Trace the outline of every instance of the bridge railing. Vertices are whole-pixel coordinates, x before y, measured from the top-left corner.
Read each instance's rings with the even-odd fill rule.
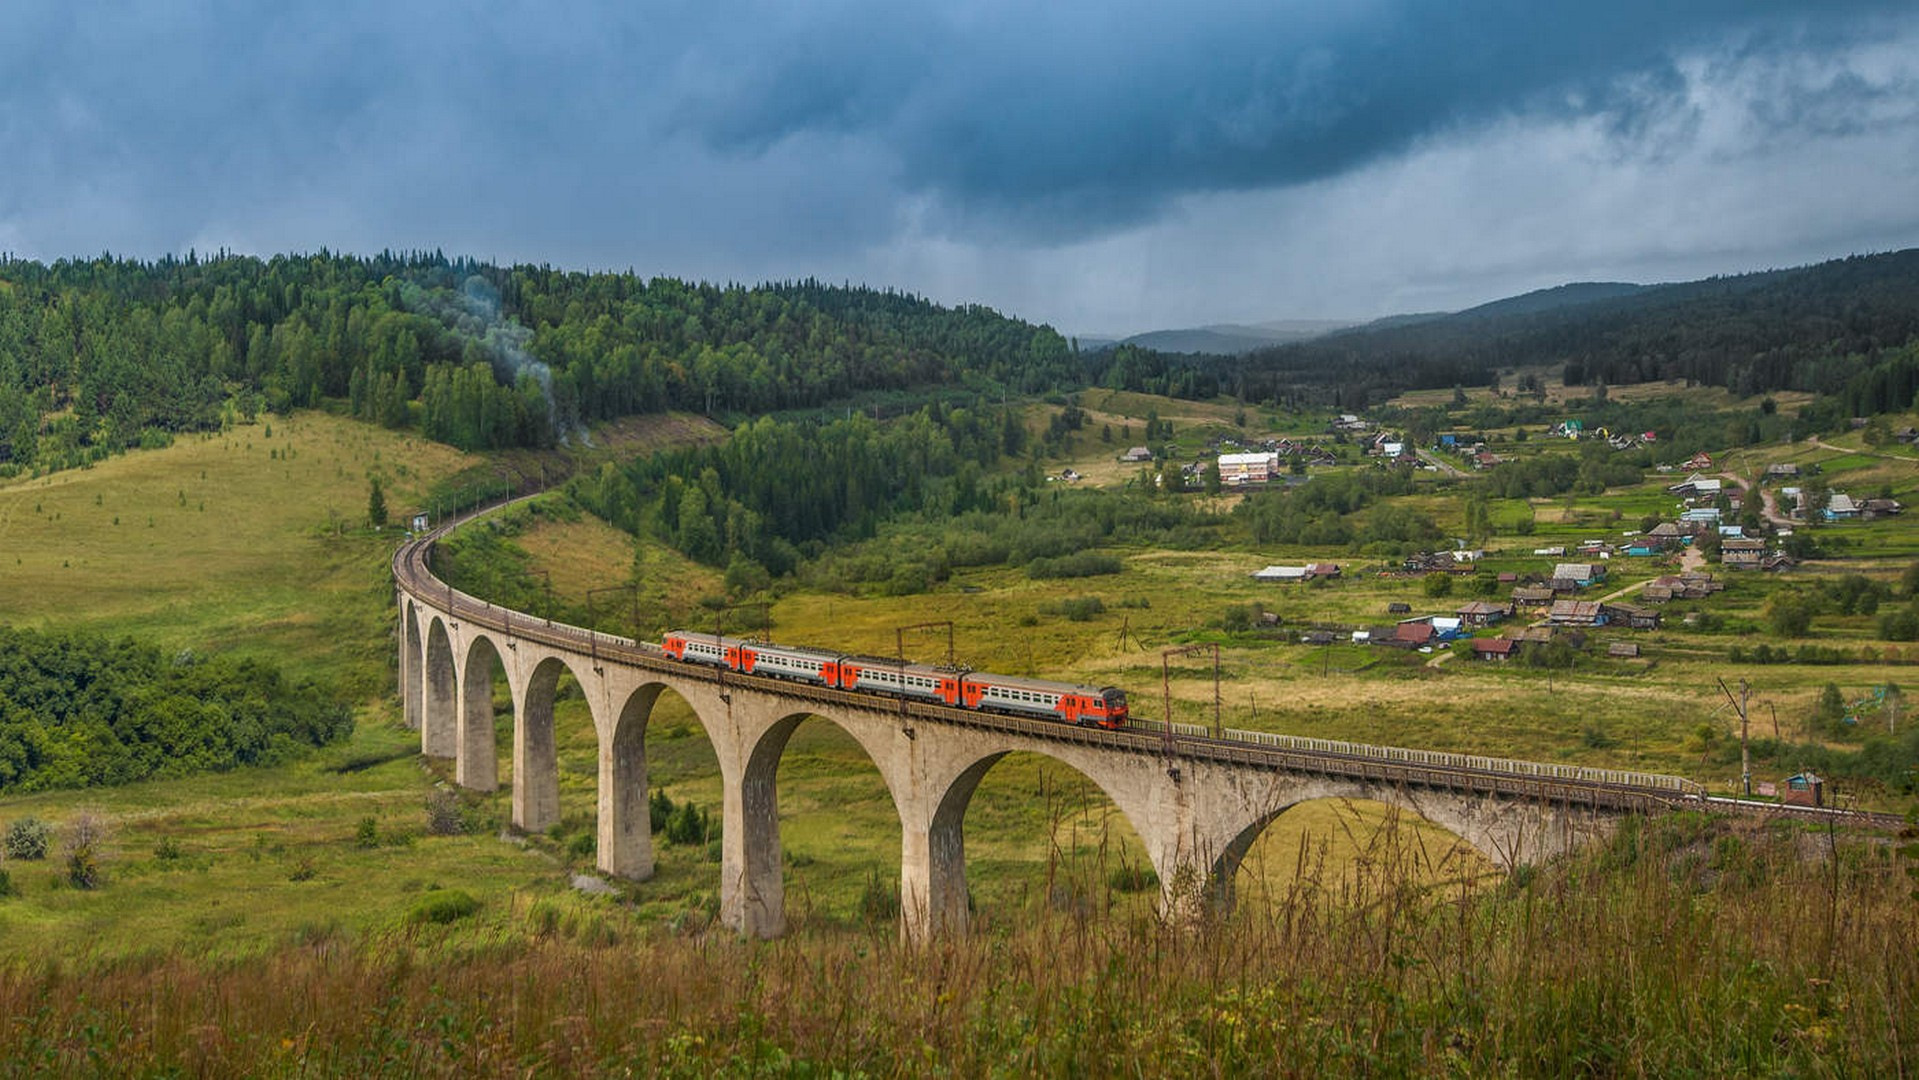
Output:
[[[1705,787],[1681,777],[1415,749],[1352,743],[1342,741],[1227,728],[1217,736],[1213,729],[1200,725],[1173,723],[1172,728],[1176,738],[1213,739],[1285,750],[1548,780],[1561,780],[1663,790],[1682,796],[1704,797]],[[1167,728],[1163,721],[1131,719],[1126,729],[1164,736]]]

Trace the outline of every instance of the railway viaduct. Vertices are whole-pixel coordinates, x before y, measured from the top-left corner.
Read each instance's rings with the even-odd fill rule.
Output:
[[[866,751],[890,791],[902,828],[901,904],[904,935],[915,940],[964,929],[967,917],[963,821],[980,780],[1009,752],[1040,753],[1080,772],[1106,793],[1140,836],[1161,882],[1163,908],[1228,900],[1237,863],[1267,824],[1295,803],[1329,797],[1369,799],[1397,806],[1445,827],[1502,868],[1542,861],[1607,832],[1621,818],[1701,796],[1697,786],[1673,778],[1233,732],[1216,739],[1206,729],[1141,722],[1126,730],[1108,731],[929,705],[682,664],[644,643],[541,620],[459,592],[432,574],[430,536],[405,544],[394,557],[405,721],[419,731],[424,755],[454,760],[457,784],[487,792],[499,786],[493,701],[497,657],[512,704],[511,823],[525,832],[542,831],[560,819],[554,705],[561,674],[571,674],[589,703],[598,746],[597,865],[609,875],[644,881],[655,869],[647,803],[646,731],[655,702],[668,690],[688,702],[717,754],[722,780],[721,920],[744,935],[776,936],[785,928],[776,770],[791,733],[810,715],[836,724]]]

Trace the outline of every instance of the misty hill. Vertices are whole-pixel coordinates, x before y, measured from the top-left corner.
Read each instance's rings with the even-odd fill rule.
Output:
[[[1630,283],[1596,282],[1581,282],[1542,289],[1476,306],[1457,313],[1460,317],[1498,318],[1503,316],[1537,314],[1573,306],[1635,295],[1657,287]]]
[[[1078,340],[1082,350],[1092,351],[1130,345],[1163,353],[1233,356],[1272,346],[1307,341],[1354,325],[1348,321],[1295,319],[1246,324],[1216,324],[1202,327],[1148,331],[1121,339],[1082,336]]]
[[[1450,315],[1370,324],[1305,342],[1265,348],[1215,372],[1228,390],[1256,398],[1309,396],[1355,407],[1406,388],[1485,385],[1497,372],[1525,366],[1564,365],[1568,382],[1622,384],[1673,379],[1726,386],[1742,394],[1783,388],[1835,394],[1877,354],[1919,339],[1919,253],[1919,249],[1673,284],[1578,283],[1516,296]]]

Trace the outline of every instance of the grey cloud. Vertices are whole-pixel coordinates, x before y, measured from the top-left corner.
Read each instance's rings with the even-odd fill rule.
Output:
[[[110,250],[145,255],[221,244],[261,252],[305,248],[437,247],[482,256],[741,281],[814,274],[898,285],[1099,330],[1085,320],[1187,321],[1374,312],[1394,299],[1427,304],[1563,266],[1613,278],[1674,264],[1671,245],[1791,261],[1910,234],[1919,91],[1919,21],[1907,2],[1723,0],[1557,5],[1476,0],[983,2],[916,5],[866,0],[617,3],[131,2],[105,8],[28,0],[10,6],[0,61],[0,245],[43,259]],[[1846,154],[1843,184],[1802,176],[1803,154]],[[1757,252],[1750,237],[1769,221],[1789,224],[1776,248]]]

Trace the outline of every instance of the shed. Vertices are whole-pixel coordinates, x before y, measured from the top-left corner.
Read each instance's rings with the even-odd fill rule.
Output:
[[[1135,463],[1140,462],[1147,462],[1152,460],[1152,454],[1149,448],[1145,446],[1135,446],[1127,450],[1119,459],[1123,462]]]
[[[1472,642],[1474,659],[1504,661],[1516,654],[1522,642],[1511,638],[1475,638]]]
[[[1400,601],[1395,601],[1388,604],[1388,613],[1393,614],[1409,614],[1412,610],[1409,603]]]
[[[1813,773],[1807,772],[1787,778],[1782,800],[1786,805],[1814,806],[1823,806],[1823,781]]]
[[[1640,654],[1640,647],[1637,643],[1627,642],[1616,642],[1609,645],[1608,650],[1608,656],[1616,658],[1638,658]]]

